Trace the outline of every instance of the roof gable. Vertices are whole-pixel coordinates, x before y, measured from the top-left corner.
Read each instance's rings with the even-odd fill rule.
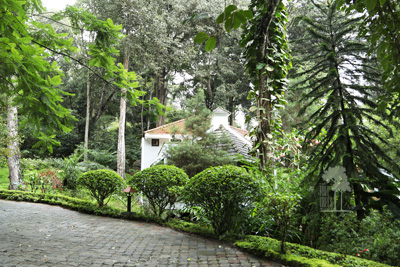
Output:
[[[228,116],[232,114],[228,111],[220,107],[217,107],[217,108],[213,110],[214,115],[215,114],[228,115]]]

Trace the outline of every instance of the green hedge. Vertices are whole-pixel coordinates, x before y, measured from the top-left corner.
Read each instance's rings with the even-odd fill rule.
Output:
[[[193,207],[202,207],[205,217],[210,221],[213,227],[214,231],[218,236],[222,236],[228,234],[235,236],[244,232],[246,225],[246,221],[250,216],[254,203],[260,195],[260,186],[254,178],[248,174],[246,170],[236,166],[227,165],[207,168],[190,179],[189,183],[185,187],[184,194],[187,205]]]
[[[188,233],[197,234],[202,236],[211,238],[215,238],[215,235],[212,229],[207,227],[203,227],[197,224],[192,223],[180,220],[172,220],[167,222],[166,221],[165,225],[179,231],[183,231]]]
[[[332,266],[355,267],[386,267],[390,265],[379,263],[364,259],[359,258],[352,256],[329,252],[323,251],[300,245],[291,243],[287,243],[287,254],[281,254],[279,253],[281,245],[280,241],[271,238],[258,236],[246,236],[245,239],[235,242],[236,246],[247,251],[260,256],[264,256],[271,259],[282,262],[290,266],[297,267],[315,267],[319,266],[324,267]]]
[[[268,258],[272,260],[281,262],[292,267],[336,267],[340,266],[347,267],[388,267],[388,265],[346,255],[318,250],[297,244],[287,243],[287,255],[279,254],[281,242],[277,240],[270,238],[258,236],[247,236],[245,239],[235,242],[236,246],[250,253]],[[19,201],[25,201],[57,205],[73,210],[89,214],[134,220],[138,221],[153,222],[182,231],[197,234],[208,237],[215,237],[211,229],[192,223],[176,220],[167,222],[156,217],[133,213],[127,214],[120,209],[109,207],[100,207],[95,203],[62,195],[37,193],[22,191],[14,191],[0,189],[0,199]]]
[[[82,186],[88,189],[90,193],[97,201],[99,206],[104,206],[108,203],[104,201],[108,198],[110,199],[113,194],[117,192],[121,192],[125,186],[125,182],[122,177],[118,175],[115,171],[104,169],[99,169],[83,173],[77,180],[77,184]]]
[[[10,200],[17,201],[24,201],[37,203],[41,203],[53,205],[57,205],[68,209],[78,211],[84,213],[95,215],[111,217],[116,218],[121,218],[149,222],[162,222],[155,217],[134,213],[126,214],[123,210],[116,208],[105,206],[99,207],[97,203],[92,202],[79,199],[56,194],[33,193],[33,192],[22,191],[6,190],[0,189],[0,199]]]
[[[187,174],[181,169],[177,167],[168,165],[156,165],[138,172],[127,182],[146,196],[152,210],[156,216],[161,217],[169,205],[170,209],[180,199],[183,187],[189,180]]]

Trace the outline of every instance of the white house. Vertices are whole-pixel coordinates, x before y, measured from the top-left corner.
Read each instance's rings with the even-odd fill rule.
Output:
[[[156,163],[163,159],[168,142],[172,140],[172,132],[175,132],[175,138],[179,138],[181,136],[184,126],[185,119],[167,124],[144,132],[144,136],[141,143],[141,170],[149,167],[154,163]],[[250,159],[249,151],[252,145],[249,137],[249,133],[245,130],[230,126],[228,118],[231,114],[222,108],[218,108],[213,111],[211,122],[211,127],[209,131],[225,133],[231,141],[232,146],[229,151],[230,154],[241,154]]]

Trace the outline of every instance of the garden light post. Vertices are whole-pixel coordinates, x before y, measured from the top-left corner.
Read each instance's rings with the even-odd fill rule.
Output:
[[[129,212],[130,214],[131,210],[131,198],[133,193],[135,192],[133,188],[132,190],[132,187],[128,187],[121,192],[123,192],[127,194],[128,201],[127,206],[127,212]]]

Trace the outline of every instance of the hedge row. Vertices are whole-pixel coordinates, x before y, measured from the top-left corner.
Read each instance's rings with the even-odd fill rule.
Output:
[[[279,254],[281,242],[277,240],[270,238],[258,236],[247,236],[245,239],[235,242],[236,246],[244,250],[253,254],[265,257],[272,260],[281,262],[289,266],[296,267],[354,267],[358,266],[363,267],[389,267],[387,265],[351,256],[317,250],[297,244],[287,243],[287,254]],[[65,196],[48,194],[19,191],[13,191],[0,189],[0,199],[19,201],[26,201],[54,205],[58,205],[73,210],[89,214],[142,221],[156,223],[182,231],[197,234],[208,237],[215,237],[212,230],[192,223],[174,220],[168,221],[162,220],[156,217],[133,213],[127,214],[120,209],[105,206],[100,208],[97,204],[91,202]]]
[[[123,210],[116,208],[106,206],[100,207],[96,204],[92,202],[79,199],[56,194],[35,193],[31,192],[23,191],[16,191],[0,189],[0,199],[10,200],[17,201],[24,201],[38,203],[42,203],[52,205],[57,205],[68,209],[77,211],[88,214],[108,217],[130,219],[140,221],[152,222],[156,222],[160,221],[158,218],[135,213],[130,213],[128,216]]]
[[[319,250],[297,244],[290,243],[286,243],[287,249],[287,254],[279,254],[281,242],[275,239],[259,236],[246,236],[245,239],[235,242],[236,246],[255,255],[263,256],[270,259],[281,262],[289,266],[298,267],[332,267],[336,266],[351,267],[388,267],[388,265],[352,256]]]

